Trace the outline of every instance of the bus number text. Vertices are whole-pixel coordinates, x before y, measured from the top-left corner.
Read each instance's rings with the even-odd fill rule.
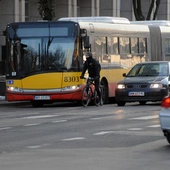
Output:
[[[77,76],[65,76],[64,78],[64,82],[79,82],[79,77]]]

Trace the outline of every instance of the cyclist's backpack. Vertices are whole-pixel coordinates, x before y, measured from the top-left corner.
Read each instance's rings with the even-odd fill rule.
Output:
[[[101,70],[101,66],[98,60],[96,60],[98,70],[99,74]]]

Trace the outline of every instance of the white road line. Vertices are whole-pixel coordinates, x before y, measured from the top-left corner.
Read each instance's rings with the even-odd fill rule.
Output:
[[[145,126],[148,127],[160,127],[160,125],[151,125],[149,126]]]
[[[99,120],[103,119],[103,117],[101,118],[102,117],[98,118],[90,118],[90,120]]]
[[[57,117],[59,115],[43,115],[39,116],[32,116],[19,118],[20,119],[33,119],[46,118]],[[18,118],[17,118],[17,119],[18,119]]]
[[[131,118],[127,120],[144,120],[155,119],[159,117],[158,115],[155,115],[151,116],[147,116],[141,117]]]
[[[29,146],[25,148],[32,149],[41,148],[41,147],[49,145],[50,144],[41,144],[43,145],[39,145]]]
[[[133,131],[139,131],[144,129],[141,128],[130,128],[126,130]]]
[[[113,118],[115,116],[106,116],[102,117],[90,118],[90,120],[98,120],[110,118]]]
[[[33,124],[28,124],[24,125],[25,127],[36,126],[41,124],[39,123],[35,123]]]
[[[36,146],[31,146],[25,147],[29,149],[34,149],[39,148],[42,146],[40,145],[34,145]]]
[[[105,131],[101,132],[95,133],[93,135],[97,136],[101,135],[110,134],[114,132],[112,131]]]
[[[52,123],[60,123],[68,121],[66,120],[57,120],[55,121],[50,122]]]
[[[13,128],[11,127],[4,127],[0,128],[0,130],[5,130]]]
[[[68,141],[81,140],[86,139],[83,137],[74,137],[76,138],[72,138],[62,139],[62,141]]]

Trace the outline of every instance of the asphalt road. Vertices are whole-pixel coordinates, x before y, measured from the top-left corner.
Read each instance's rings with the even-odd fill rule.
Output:
[[[114,170],[159,170],[161,169],[166,170],[170,167],[169,156],[170,147],[163,135],[160,128],[158,113],[160,109],[160,103],[149,104],[142,106],[137,103],[132,103],[122,107],[118,107],[114,104],[106,105],[98,107],[94,106],[84,107],[68,103],[60,104],[47,105],[42,108],[33,108],[28,102],[18,103],[11,103],[9,104],[1,102],[0,107],[0,170],[28,170],[33,169],[40,170],[57,170]]]

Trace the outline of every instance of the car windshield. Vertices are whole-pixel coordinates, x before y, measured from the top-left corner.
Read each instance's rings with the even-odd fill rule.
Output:
[[[166,63],[145,63],[143,64],[138,64],[133,67],[129,72],[127,75],[127,77],[132,77],[147,76],[168,76],[168,64]]]

